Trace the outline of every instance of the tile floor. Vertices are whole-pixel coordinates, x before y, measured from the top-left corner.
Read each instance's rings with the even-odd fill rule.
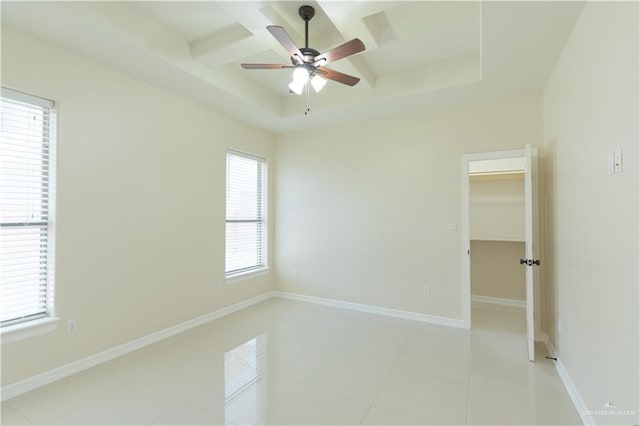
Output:
[[[464,424],[580,424],[580,420],[550,361],[540,347],[537,363],[527,362],[524,335],[524,313],[516,311],[474,307],[472,331],[430,325],[272,298],[255,306],[2,403],[2,424],[141,424],[145,425],[210,424],[361,424],[365,425]]]

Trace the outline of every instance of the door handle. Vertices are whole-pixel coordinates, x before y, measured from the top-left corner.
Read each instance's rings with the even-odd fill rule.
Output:
[[[519,262],[521,265],[524,264],[528,266],[532,266],[535,265],[539,266],[540,264],[540,260],[538,259],[534,261],[535,260],[529,259],[520,259],[520,262]]]
[[[525,259],[520,259],[519,263],[522,265],[522,264],[526,264],[529,262]]]

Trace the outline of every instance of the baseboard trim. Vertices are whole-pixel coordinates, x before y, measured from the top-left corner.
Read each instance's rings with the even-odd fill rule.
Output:
[[[487,304],[503,306],[526,309],[526,302],[523,300],[521,300],[502,298],[488,296],[472,295],[472,303],[477,304]]]
[[[393,309],[338,300],[281,291],[274,291],[274,296],[285,299],[311,303],[339,308],[374,314],[403,319],[416,321],[458,328],[464,328],[464,321],[460,319],[418,313]]]
[[[241,310],[266,300],[275,297],[357,311],[397,318],[464,329],[464,320],[374,306],[280,291],[269,291],[262,294],[232,305],[136,339],[117,346],[8,385],[0,388],[0,400],[4,401],[67,377],[160,341]]]
[[[588,409],[577,388],[573,382],[558,355],[558,354],[549,337],[545,335],[545,340],[544,342],[550,356],[556,358],[555,365],[557,372],[575,407],[584,425],[596,425],[595,421],[589,413]]]
[[[82,371],[170,337],[251,306],[273,297],[273,291],[269,291],[260,295],[201,316],[136,339],[115,347],[36,375],[3,387],[0,390],[2,401],[6,400]]]

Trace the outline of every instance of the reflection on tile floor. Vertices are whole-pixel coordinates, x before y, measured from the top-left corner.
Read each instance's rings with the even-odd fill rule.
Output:
[[[543,348],[539,348],[538,362],[527,362],[523,312],[474,307],[472,331],[418,323],[279,299],[272,299],[260,304],[2,403],[2,424],[143,424],[147,425],[202,424],[386,424],[582,424],[550,361],[544,359]]]

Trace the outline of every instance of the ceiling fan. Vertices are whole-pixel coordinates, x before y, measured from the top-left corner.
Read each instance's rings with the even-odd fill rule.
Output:
[[[305,21],[305,47],[299,49],[282,26],[267,26],[266,28],[287,51],[291,56],[291,64],[258,64],[244,63],[240,65],[245,69],[278,69],[293,68],[293,80],[289,87],[293,93],[300,95],[309,81],[317,93],[326,83],[326,78],[349,86],[354,86],[361,80],[357,77],[342,73],[325,67],[325,65],[366,50],[363,42],[359,39],[355,38],[323,53],[308,46],[309,37],[308,26],[315,13],[313,6],[304,5],[299,8],[299,16]]]

